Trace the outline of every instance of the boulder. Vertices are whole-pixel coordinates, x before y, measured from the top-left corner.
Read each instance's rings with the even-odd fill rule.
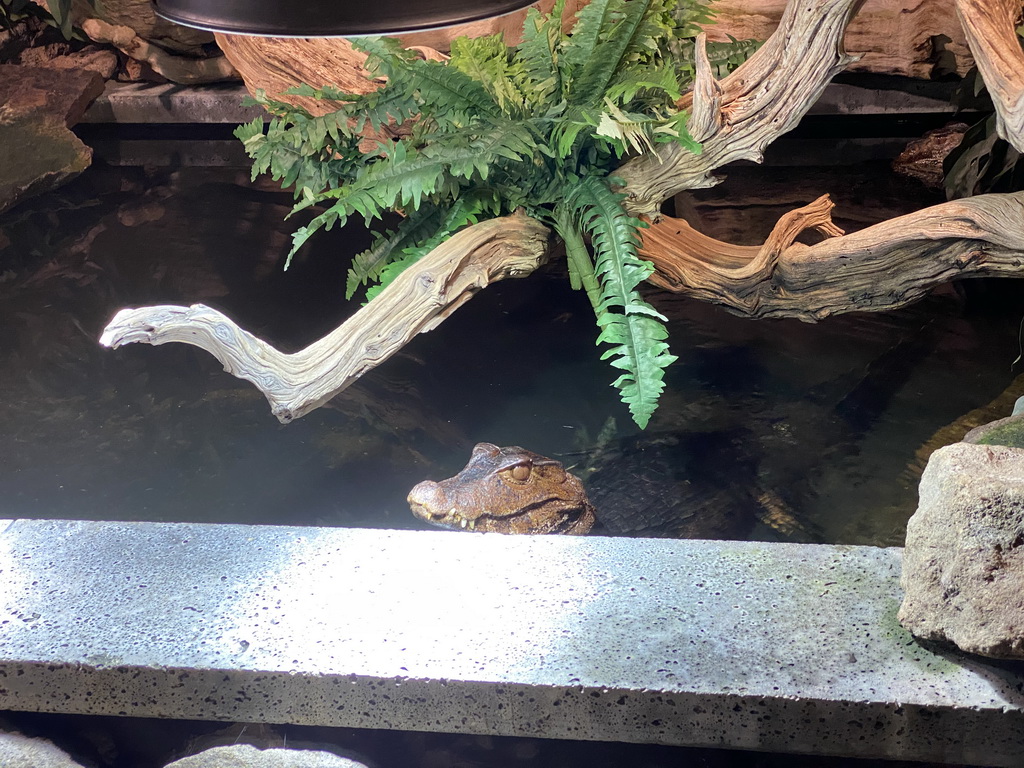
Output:
[[[962,440],[967,443],[990,445],[998,445],[1024,449],[1024,414],[1018,410],[1019,405],[1015,405],[1013,415],[984,424],[969,431]],[[1024,399],[1020,398],[1017,403]]]
[[[84,171],[91,163],[92,151],[68,129],[80,119],[86,108],[104,89],[104,80],[98,73],[88,70],[61,70],[0,64],[0,213],[26,198],[56,188]]]
[[[901,624],[918,638],[951,642],[965,651],[995,658],[1024,659],[1024,449],[962,442],[941,449],[932,454],[921,480],[919,507],[908,523],[901,582],[905,595],[898,617]]]
[[[8,732],[0,732],[0,765],[4,768],[83,768],[81,764],[75,761],[66,753],[45,739],[31,738],[18,733]]]
[[[213,748],[168,764],[165,768],[366,768],[365,764],[324,751],[285,749],[271,749],[261,750],[249,745],[238,745]],[[0,763],[6,768],[6,764]]]

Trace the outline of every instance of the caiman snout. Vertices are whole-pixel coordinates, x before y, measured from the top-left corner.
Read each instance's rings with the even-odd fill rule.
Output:
[[[407,500],[414,513],[421,518],[429,519],[431,510],[438,510],[444,507],[444,493],[439,484],[433,481],[423,481],[414,486],[408,495]]]
[[[429,523],[447,528],[457,528],[476,530],[476,516],[472,509],[460,509],[463,505],[452,502],[441,483],[430,481],[423,481],[415,486],[410,492],[407,499],[413,514]]]

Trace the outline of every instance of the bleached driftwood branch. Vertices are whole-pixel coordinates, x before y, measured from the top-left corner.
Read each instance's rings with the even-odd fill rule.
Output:
[[[817,100],[830,80],[855,59],[845,53],[842,43],[845,28],[864,0],[791,0],[777,30],[752,57],[719,83],[715,81],[704,51],[703,34],[699,40],[695,87],[678,106],[690,110],[689,132],[704,147],[698,156],[675,144],[660,144],[657,152],[634,158],[615,171],[614,175],[623,180],[629,207],[634,214],[656,215],[662,202],[682,190],[710,187],[718,183],[712,171],[741,158],[761,163],[764,149],[779,136],[793,128]]]
[[[971,51],[994,104],[997,118],[997,133],[1020,152],[1024,152],[1024,54],[1015,30],[1022,13],[1022,3],[1018,0],[956,0],[956,10],[964,28]]]
[[[917,300],[939,284],[958,279],[988,275],[1024,277],[1024,192],[1009,194],[990,194],[949,202],[886,221],[845,236],[831,223],[830,212],[833,206],[828,195],[782,218],[764,246],[735,246],[703,235],[681,220],[663,217],[644,231],[644,257],[652,261],[657,270],[651,281],[669,290],[721,305],[736,313],[754,317],[795,317],[809,322],[848,311],[892,309]],[[814,227],[829,238],[812,245],[793,242],[802,230]]]
[[[477,291],[500,279],[530,275],[543,261],[548,251],[549,230],[532,218],[519,214],[488,221],[461,231],[404,272],[382,292],[332,333],[299,352],[285,354],[237,326],[225,315],[204,305],[146,307],[119,311],[105,329],[100,341],[111,348],[134,342],[156,344],[180,342],[198,346],[215,356],[229,373],[252,383],[266,395],[274,414],[284,424],[318,407],[406,344],[416,334],[434,329]]]

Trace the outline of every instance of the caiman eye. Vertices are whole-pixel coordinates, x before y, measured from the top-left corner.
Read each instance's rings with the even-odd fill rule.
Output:
[[[527,464],[520,464],[510,468],[509,473],[511,479],[520,482],[526,481],[530,477],[531,471],[531,467]]]

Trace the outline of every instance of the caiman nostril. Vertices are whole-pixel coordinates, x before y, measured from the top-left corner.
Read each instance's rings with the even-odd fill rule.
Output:
[[[424,481],[417,484],[409,493],[407,499],[411,507],[416,508],[420,508],[426,510],[440,508],[443,494],[439,484],[433,481]]]

